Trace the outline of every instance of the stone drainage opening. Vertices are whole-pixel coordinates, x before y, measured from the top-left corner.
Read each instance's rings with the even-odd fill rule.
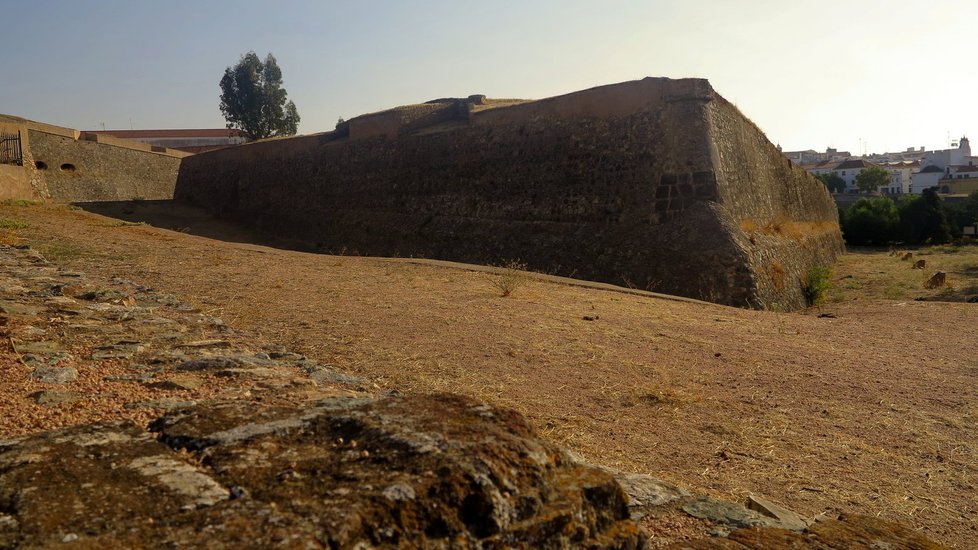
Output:
[[[74,165],[69,163],[65,163],[60,166],[61,171],[67,171],[72,172],[76,169]]]
[[[35,168],[39,170],[46,170],[48,167],[46,163],[42,161],[36,161],[35,164]]]

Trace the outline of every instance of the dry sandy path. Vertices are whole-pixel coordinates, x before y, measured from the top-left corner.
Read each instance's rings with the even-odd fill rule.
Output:
[[[962,548],[978,548],[978,441],[978,364],[974,330],[978,323],[978,304],[874,300],[837,304],[822,309],[835,315],[759,312],[531,281],[507,298],[500,297],[485,273],[377,259],[315,255],[211,239],[145,226],[121,226],[115,220],[62,207],[0,207],[0,217],[30,223],[11,237],[27,239],[59,264],[95,275],[121,276],[186,298],[234,326],[374,381],[378,386],[403,391],[454,390],[515,408],[528,416],[544,436],[572,448],[592,461],[660,477],[698,491],[739,501],[751,493],[774,499],[808,516],[858,511],[910,524],[938,541]],[[219,231],[210,225],[208,234],[246,240],[244,231]]]

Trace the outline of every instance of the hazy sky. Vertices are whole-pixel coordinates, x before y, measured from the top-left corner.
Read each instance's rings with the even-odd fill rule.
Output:
[[[859,153],[916,147],[941,148],[962,135],[978,136],[978,67],[978,0],[818,0],[594,0],[296,1],[0,0],[5,44],[0,60],[0,112],[82,129],[222,127],[218,83],[224,70],[248,50],[276,55],[290,96],[299,108],[302,134],[332,129],[337,120],[402,104],[481,93],[493,97],[540,98],[645,76],[704,77],[786,150],[833,147]]]

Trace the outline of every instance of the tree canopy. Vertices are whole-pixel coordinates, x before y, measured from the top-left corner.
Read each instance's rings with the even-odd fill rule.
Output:
[[[847,210],[842,221],[843,225],[843,232],[847,243],[855,245],[882,245],[895,240],[895,231],[900,221],[900,217],[896,205],[887,197],[871,197],[860,199]]]
[[[845,191],[846,185],[846,181],[833,171],[832,173],[826,174],[817,174],[815,177],[824,183],[829,190],[834,193],[841,193]]]
[[[936,244],[950,242],[952,235],[945,208],[935,188],[929,188],[924,190],[921,196],[904,199],[899,205],[900,231],[905,242],[917,243],[928,242]]]
[[[877,191],[881,187],[888,186],[891,181],[891,176],[889,172],[882,168],[877,166],[871,166],[860,171],[855,180],[855,184],[858,189],[865,193]]]
[[[300,118],[294,103],[287,99],[287,92],[282,86],[282,73],[273,55],[269,52],[263,63],[255,53],[251,51],[242,56],[240,60],[235,66],[227,68],[221,81],[220,109],[226,120],[228,128],[236,128],[243,131],[252,139],[260,139],[275,136],[293,135],[297,133]]]

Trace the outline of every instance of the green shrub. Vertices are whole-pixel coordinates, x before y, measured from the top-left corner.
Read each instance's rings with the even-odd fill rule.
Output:
[[[950,242],[951,238],[951,231],[946,210],[934,187],[925,190],[921,196],[901,200],[899,207],[899,234],[905,242],[917,244],[927,242],[934,244],[940,244]]]
[[[826,293],[830,285],[830,279],[832,275],[832,271],[830,267],[817,266],[812,268],[807,272],[803,285],[803,291],[806,301],[809,306],[818,306],[824,303]]]
[[[896,230],[900,221],[900,215],[895,204],[890,199],[883,197],[861,198],[846,211],[841,221],[846,242],[853,245],[883,245],[896,240]]]

